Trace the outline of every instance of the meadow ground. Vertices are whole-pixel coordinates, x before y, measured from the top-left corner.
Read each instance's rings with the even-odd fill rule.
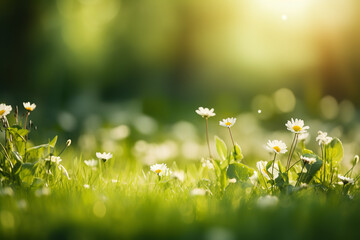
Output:
[[[258,159],[244,158],[242,148],[234,141],[231,129],[236,123],[236,118],[223,119],[219,125],[229,130],[230,146],[217,136],[215,139],[216,157],[208,157],[192,162],[176,161],[153,164],[146,164],[138,159],[128,150],[110,153],[93,153],[96,159],[84,160],[79,150],[72,147],[70,139],[64,143],[57,143],[57,137],[45,144],[36,146],[27,139],[32,129],[18,124],[11,125],[4,114],[4,141],[1,145],[0,234],[5,239],[29,238],[34,239],[96,239],[100,238],[129,239],[235,239],[243,238],[260,239],[357,239],[359,230],[357,225],[360,221],[360,203],[358,177],[354,170],[360,159],[356,155],[351,162],[351,166],[345,173],[341,163],[344,156],[342,142],[337,138],[333,138],[320,131],[315,139],[320,145],[318,154],[306,148],[304,135],[308,129],[302,120],[292,119],[287,122],[284,131],[294,137],[290,148],[281,140],[267,141],[266,148],[270,153],[270,161],[257,161]],[[215,115],[209,110],[199,108],[197,112],[208,126],[208,120]],[[206,146],[212,156],[210,141]],[[208,137],[207,126],[204,135]]]

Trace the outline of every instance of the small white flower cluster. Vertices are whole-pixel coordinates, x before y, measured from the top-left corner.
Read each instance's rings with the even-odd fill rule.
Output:
[[[101,159],[104,163],[106,162],[113,157],[113,155],[112,153],[108,153],[104,152],[105,153],[96,152],[96,156],[100,161]],[[99,161],[97,160],[91,159],[89,160],[84,160],[84,162],[87,166],[92,168],[92,170],[96,170],[97,166],[99,163]]]
[[[327,136],[327,133],[325,132],[319,131],[318,134],[317,138],[316,136],[316,141],[320,142],[319,143],[319,145],[325,145],[329,144],[332,140],[334,138]]]
[[[6,105],[5,103],[1,103],[0,106],[0,118],[6,117],[12,110],[12,106],[10,105]],[[26,110],[30,112],[31,111],[32,111],[36,108],[36,104],[35,103],[31,104],[29,103],[31,102],[23,102],[23,105]]]
[[[202,167],[210,169],[214,169],[214,166],[210,159],[208,159],[202,158],[201,161]]]
[[[209,118],[215,116],[214,110],[212,107],[211,109],[207,108],[200,107],[196,110],[195,111],[196,113],[204,118]],[[235,118],[231,117],[233,118],[228,118],[224,119],[221,121],[219,121],[219,125],[225,127],[229,128],[233,126],[236,122],[236,118]]]
[[[70,179],[70,177],[65,167],[61,164],[59,164],[63,161],[62,160],[59,156],[50,156],[44,159],[47,162],[54,163],[58,168],[68,179],[69,181]]]
[[[59,165],[62,160],[59,156],[50,156],[46,158],[45,157],[45,161],[51,162],[57,164],[55,165]]]

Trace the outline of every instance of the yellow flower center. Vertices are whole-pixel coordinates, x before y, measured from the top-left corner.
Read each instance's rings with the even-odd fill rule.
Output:
[[[293,130],[297,132],[301,131],[303,129],[299,126],[295,125],[294,127],[293,125]]]
[[[30,111],[34,110],[30,107],[26,107],[25,109],[29,111]]]
[[[276,152],[280,152],[280,147],[278,146],[274,146],[273,148]]]
[[[155,169],[155,173],[159,174],[162,170],[161,169],[157,169],[156,171]]]
[[[231,122],[226,122],[225,124],[226,126],[230,126],[231,124]]]
[[[5,111],[6,110],[0,110],[0,115],[2,115]]]

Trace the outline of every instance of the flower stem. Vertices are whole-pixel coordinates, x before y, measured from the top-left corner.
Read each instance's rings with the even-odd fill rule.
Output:
[[[324,171],[323,174],[324,174],[323,177],[323,183],[325,183],[326,179],[326,152],[325,145],[322,146],[323,158]]]
[[[209,154],[209,156],[212,160],[212,156],[210,146],[208,132],[208,118],[205,118],[206,122],[206,137],[208,148]]]
[[[24,128],[25,129],[27,128],[27,124],[28,116],[31,114],[29,113],[31,112],[27,111],[25,119]]]
[[[296,132],[290,149],[290,150],[287,162],[287,170],[288,172],[289,168],[293,154],[295,150],[297,142],[298,136],[298,135]]]
[[[306,164],[305,162],[301,170],[300,176],[299,176],[295,185],[295,187],[298,186],[298,182],[299,184],[301,177],[302,179],[303,170]]]
[[[289,170],[293,167],[299,162],[301,161],[301,159],[297,161],[289,167]]]
[[[231,127],[228,127],[230,135],[234,149],[235,149],[235,145],[232,134],[230,128]]]
[[[273,181],[272,188],[272,194],[274,192],[274,188],[275,182],[273,171],[274,173],[275,162],[277,154],[276,152],[274,155],[274,157],[272,165],[272,174],[271,172]]]

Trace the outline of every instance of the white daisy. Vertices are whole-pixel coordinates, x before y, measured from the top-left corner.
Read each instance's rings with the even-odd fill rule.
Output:
[[[236,118],[225,118],[227,119],[223,119],[222,121],[219,121],[219,125],[221,126],[230,128],[231,127],[235,124],[236,120]]]
[[[99,158],[99,159],[104,161],[105,162],[113,157],[114,156],[110,153],[105,153],[107,152],[102,153],[98,152],[96,154],[97,158]]]
[[[9,105],[7,105],[3,103],[1,104],[0,105],[0,118],[4,117],[9,114],[12,110],[12,107]]]
[[[300,134],[302,133],[306,133],[307,131],[310,127],[308,126],[304,126],[304,121],[300,119],[295,119],[295,121],[292,117],[290,122],[290,119],[285,125],[289,131]]]
[[[204,118],[207,118],[212,117],[216,115],[214,112],[214,109],[212,108],[210,109],[206,108],[200,107],[196,110],[195,111],[196,113]]]
[[[84,162],[87,166],[92,167],[96,167],[98,164],[98,160],[90,159],[92,160],[84,160]]]
[[[287,147],[285,143],[280,140],[275,140],[271,141],[269,139],[266,147],[269,151],[274,151],[276,154],[281,153],[283,154],[287,152]]]
[[[168,167],[167,168],[166,164],[162,163],[163,164],[155,164],[151,166],[150,165],[150,170],[157,174],[157,175],[161,177],[164,176],[168,176],[172,174],[172,173]]]
[[[351,178],[343,176],[339,174],[338,177],[343,183],[345,185],[349,183],[352,184],[354,184],[354,180]]]
[[[273,173],[275,180],[279,175],[279,167],[277,163],[274,164],[274,170],[272,164],[268,170],[267,172],[266,167],[266,166],[268,162],[266,161],[258,161],[256,165],[261,174],[267,179],[270,180],[271,178],[271,174]]]
[[[327,136],[327,132],[318,131],[318,136],[316,137],[316,141],[320,142],[319,143],[319,145],[325,145],[329,144],[332,140],[332,137]]]
[[[312,157],[310,157],[300,156],[300,159],[303,160],[304,163],[312,165],[313,164],[316,162],[316,158]]]
[[[23,102],[23,105],[26,110],[30,112],[34,110],[36,108],[36,104],[35,103],[31,104],[29,103],[31,102]]]
[[[46,158],[45,157],[45,161],[49,161],[57,164],[58,165],[62,160],[60,157],[56,156],[50,156]]]

